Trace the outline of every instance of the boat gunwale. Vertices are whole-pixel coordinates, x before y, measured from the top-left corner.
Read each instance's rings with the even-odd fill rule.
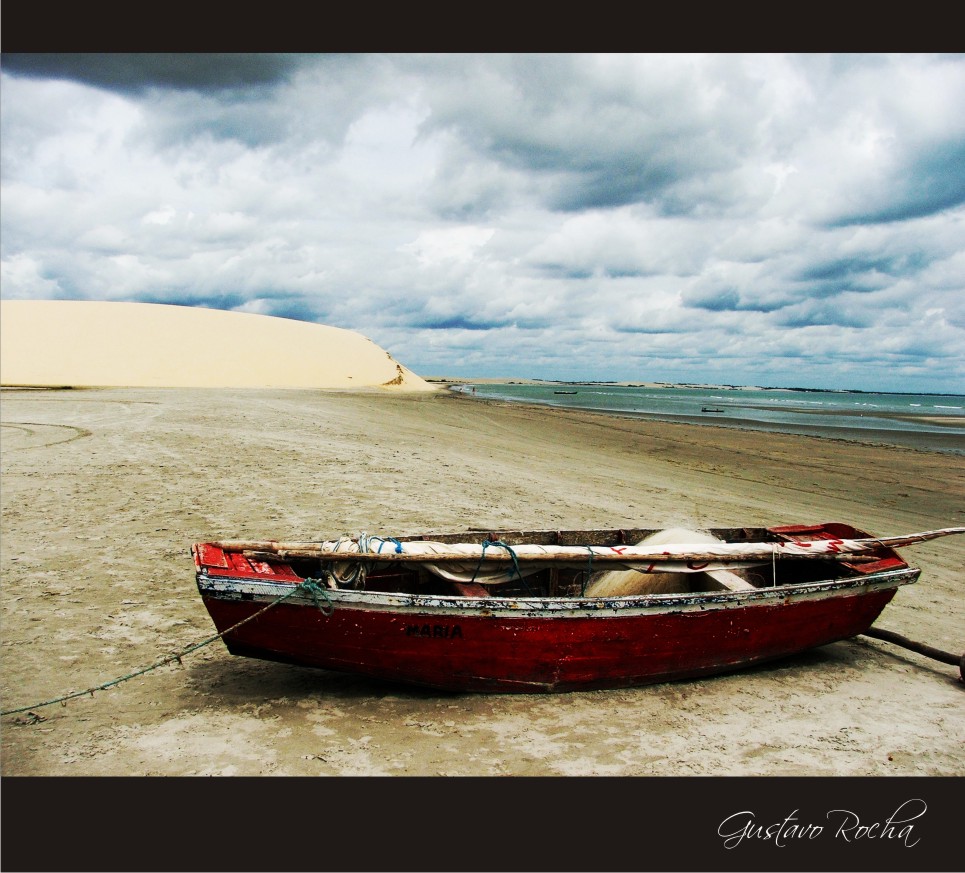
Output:
[[[357,610],[408,613],[436,613],[440,615],[475,615],[512,617],[549,616],[560,618],[602,618],[765,606],[802,600],[827,599],[871,592],[917,582],[921,568],[906,566],[863,575],[771,586],[738,591],[716,591],[638,594],[615,597],[558,596],[550,597],[482,597],[442,594],[425,594],[325,588],[325,595],[333,606]],[[209,572],[203,568],[196,573],[198,589],[202,596],[238,602],[270,603],[287,595],[285,602],[298,607],[318,607],[317,596],[308,591],[291,594],[298,582]]]

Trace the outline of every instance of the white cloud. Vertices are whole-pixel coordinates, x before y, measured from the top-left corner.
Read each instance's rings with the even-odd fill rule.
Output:
[[[75,297],[183,302],[306,318],[361,331],[417,372],[643,380],[658,367],[662,378],[774,384],[820,384],[845,372],[857,388],[960,390],[965,378],[965,58],[954,55],[554,54],[276,56],[277,63],[234,57],[229,77],[197,55],[187,73],[194,87],[173,87],[152,69],[73,70],[74,80],[20,75],[5,59],[0,86],[2,295],[8,297]]]
[[[398,246],[400,251],[410,253],[415,257],[421,266],[429,267],[450,262],[464,264],[476,257],[479,249],[487,243],[494,233],[494,229],[469,226],[451,228],[438,228],[424,231],[412,242]]]

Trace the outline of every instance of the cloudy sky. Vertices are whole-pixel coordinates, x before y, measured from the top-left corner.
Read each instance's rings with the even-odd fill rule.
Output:
[[[5,299],[83,299],[176,303],[296,318],[360,331],[423,376],[668,381],[965,394],[965,55],[593,54],[30,54],[0,55],[0,292]]]

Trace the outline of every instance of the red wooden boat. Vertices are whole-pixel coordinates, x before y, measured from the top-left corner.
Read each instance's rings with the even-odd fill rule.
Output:
[[[346,672],[455,691],[543,692],[624,687],[716,674],[799,652],[866,632],[901,586],[917,581],[921,570],[908,565],[894,548],[965,530],[956,528],[879,539],[846,524],[830,523],[764,528],[681,530],[495,531],[400,537],[357,536],[326,542],[231,541],[199,543],[192,546],[199,592],[230,653]]]

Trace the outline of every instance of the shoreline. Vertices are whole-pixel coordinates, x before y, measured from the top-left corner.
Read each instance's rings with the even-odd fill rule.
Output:
[[[837,389],[801,388],[782,386],[768,386],[709,383],[629,381],[579,381],[514,378],[475,378],[457,379],[448,377],[428,376],[423,378],[427,383],[445,385],[450,387],[464,385],[526,385],[550,387],[554,386],[573,387],[617,387],[667,389],[688,389],[721,391],[784,392],[802,394],[876,394],[900,396],[949,397],[959,397],[963,395],[949,392],[870,391],[859,389]]]
[[[872,445],[897,446],[952,455],[965,455],[965,436],[939,431],[920,431],[874,427],[838,427],[816,424],[763,422],[715,416],[656,413],[628,410],[609,410],[488,397],[447,389],[446,394],[461,400],[513,406],[525,406],[540,410],[551,409],[563,409],[573,412],[617,418],[636,419],[705,427],[763,433],[781,433]],[[941,417],[941,421],[933,421],[934,416],[923,417],[909,416],[893,413],[872,416],[883,419],[917,421],[926,421],[939,427],[965,427],[965,418]],[[787,411],[809,414],[846,417],[853,414],[843,410],[823,411],[790,407]],[[749,407],[764,409],[769,407]]]

